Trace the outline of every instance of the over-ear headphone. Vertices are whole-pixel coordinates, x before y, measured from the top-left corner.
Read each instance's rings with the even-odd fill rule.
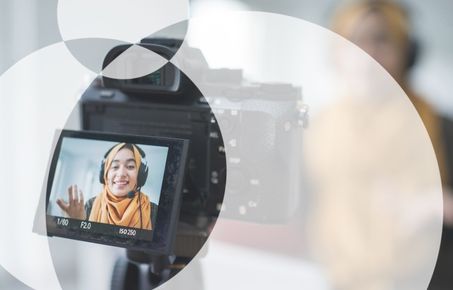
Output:
[[[407,70],[411,70],[409,69],[413,68],[416,63],[419,56],[420,47],[419,43],[415,37],[413,36],[409,36],[407,52],[406,69]]]
[[[120,150],[126,148],[134,152],[133,148],[135,147],[140,154],[142,159],[139,169],[137,177],[137,188],[140,189],[146,182],[148,175],[148,171],[149,169],[145,159],[146,155],[144,151],[138,146],[134,144],[129,143],[125,143],[120,149]],[[112,147],[105,153],[105,154],[101,164],[99,176],[99,180],[101,184],[105,184],[104,179],[104,173],[105,162],[107,157],[116,145]]]

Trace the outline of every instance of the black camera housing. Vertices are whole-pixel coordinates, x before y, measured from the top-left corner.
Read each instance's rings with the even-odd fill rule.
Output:
[[[83,131],[95,131],[122,134],[133,134],[147,136],[158,136],[183,139],[187,139],[190,143],[182,194],[182,203],[174,251],[175,255],[192,257],[197,253],[207,239],[210,226],[219,214],[224,195],[226,172],[226,165],[224,147],[221,133],[212,111],[208,103],[194,84],[177,68],[172,63],[168,63],[157,71],[144,77],[131,80],[118,80],[105,77],[95,80],[83,95],[80,103],[82,126]],[[175,48],[181,40],[155,40],[158,44],[141,43],[142,46],[169,58],[173,55]],[[121,46],[114,48],[107,56],[103,65],[106,66],[130,46]],[[162,75],[162,82],[148,83],[153,79],[157,79],[153,75]]]
[[[288,162],[288,155],[297,160],[297,142],[302,128],[307,124],[308,110],[302,103],[301,89],[288,84],[245,84],[240,70],[210,69],[199,49],[184,47],[195,60],[183,60],[198,67],[194,70],[202,72],[201,78],[210,95],[205,97],[189,78],[170,62],[151,74],[143,77],[129,80],[119,80],[103,77],[96,80],[82,96],[81,105],[82,130],[87,130],[180,138],[190,140],[179,227],[176,240],[175,254],[191,257],[200,249],[208,235],[209,230],[221,211],[225,217],[256,222],[279,223],[287,220],[300,204],[300,169],[295,162]],[[139,45],[156,53],[170,60],[182,44],[182,40],[172,39],[144,39]],[[128,45],[115,48],[105,57],[104,67],[128,49]],[[238,135],[225,144],[216,116],[221,120],[223,130],[237,129]],[[229,204],[223,204],[227,172],[231,181],[229,188]],[[259,120],[255,127],[245,126],[250,119]],[[231,79],[232,83],[223,84],[222,79]],[[236,160],[248,161],[245,167]],[[239,146],[230,146],[231,141],[238,142]],[[224,151],[228,149],[228,161]],[[273,168],[284,168],[276,172]],[[262,144],[258,148],[252,144]]]

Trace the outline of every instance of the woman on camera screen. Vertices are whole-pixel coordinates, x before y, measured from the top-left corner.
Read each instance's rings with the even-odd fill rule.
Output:
[[[148,175],[148,167],[144,160],[145,154],[143,150],[135,144],[125,143],[118,143],[106,152],[100,168],[99,181],[103,185],[102,190],[98,195],[90,199],[85,204],[83,192],[75,185],[71,185],[68,189],[68,203],[61,199],[57,199],[57,204],[70,218],[88,220],[94,222],[129,227],[152,230],[157,211],[157,207],[141,189],[145,183]]]

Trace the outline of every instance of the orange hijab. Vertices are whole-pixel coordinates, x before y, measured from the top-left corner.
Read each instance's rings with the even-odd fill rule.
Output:
[[[120,143],[112,149],[106,158],[104,166],[104,187],[102,192],[98,195],[94,201],[89,218],[90,221],[128,227],[141,228],[150,230],[152,229],[151,218],[151,208],[149,199],[147,195],[141,192],[137,194],[131,199],[126,196],[118,197],[112,194],[107,184],[107,173],[115,156],[125,145],[125,143]],[[137,148],[133,144],[133,154],[138,171],[141,164],[141,156]]]

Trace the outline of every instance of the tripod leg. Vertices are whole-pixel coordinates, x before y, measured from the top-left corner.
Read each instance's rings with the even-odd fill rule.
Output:
[[[139,266],[131,262],[125,257],[121,255],[116,261],[113,269],[111,283],[111,290],[139,290],[140,270]]]
[[[136,262],[131,262],[130,255],[127,257],[121,256],[116,260],[112,275],[111,284],[111,290],[145,290],[154,289],[171,279],[190,263],[191,270],[183,275],[190,275],[191,289],[203,290],[204,288],[202,269],[199,261],[188,258],[169,256],[148,256],[149,261],[148,264],[143,263],[141,266]],[[170,289],[183,289],[187,287],[187,280],[181,284],[177,281],[172,284],[174,288]]]

